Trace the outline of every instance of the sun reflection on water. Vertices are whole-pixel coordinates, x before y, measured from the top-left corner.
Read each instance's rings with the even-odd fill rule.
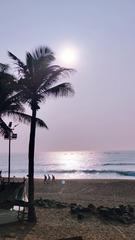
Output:
[[[64,165],[64,169],[66,170],[71,169],[69,170],[79,169],[81,164],[82,159],[83,161],[83,156],[78,152],[62,152],[60,153],[59,154],[59,161],[60,165]]]
[[[41,156],[41,158],[40,165],[42,161],[42,163],[46,173],[51,173],[55,174],[57,178],[61,178],[61,177],[66,179],[71,178],[86,178],[86,174],[85,171],[89,170],[91,171],[96,168],[100,165],[102,160],[101,159],[100,154],[94,151],[60,151],[62,152],[56,151],[58,152],[47,152]],[[96,176],[95,172],[94,174],[94,178]]]

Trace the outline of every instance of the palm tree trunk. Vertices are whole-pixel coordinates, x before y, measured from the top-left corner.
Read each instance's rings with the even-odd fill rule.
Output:
[[[36,216],[34,204],[34,157],[35,141],[36,124],[36,109],[32,109],[32,114],[31,125],[30,132],[29,149],[29,157],[28,174],[29,178],[28,179],[28,199],[29,203],[28,214],[28,221],[31,222],[36,222]]]

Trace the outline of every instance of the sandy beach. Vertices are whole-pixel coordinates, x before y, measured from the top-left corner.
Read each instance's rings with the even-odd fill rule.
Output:
[[[107,222],[93,216],[83,219],[83,221],[78,221],[76,217],[72,216],[69,208],[61,209],[47,209],[36,207],[37,219],[37,224],[34,225],[26,223],[17,223],[0,226],[0,239],[24,239],[29,240],[36,239],[55,240],[66,237],[77,236],[82,236],[84,240],[86,239],[97,240],[117,240],[121,239],[134,240],[135,238],[135,224],[127,225],[126,224]],[[62,202],[73,203],[77,203],[86,206],[91,203],[97,206],[103,205],[104,206],[117,206],[120,204],[130,204],[135,207],[135,181],[131,180],[65,180],[64,185],[61,180],[44,184],[43,180],[35,179],[35,199],[41,198],[46,199],[51,199],[56,200]]]

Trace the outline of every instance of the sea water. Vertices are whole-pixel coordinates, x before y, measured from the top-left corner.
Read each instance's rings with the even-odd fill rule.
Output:
[[[103,152],[89,151],[67,151],[63,152],[44,152],[35,154],[35,178],[43,178],[45,174],[54,175],[58,179],[118,179],[135,179],[135,151],[107,151]],[[27,154],[12,153],[11,158],[11,176],[22,177],[26,177],[28,173],[28,158]],[[2,172],[3,177],[6,177],[8,172],[8,153],[0,154],[0,169]]]

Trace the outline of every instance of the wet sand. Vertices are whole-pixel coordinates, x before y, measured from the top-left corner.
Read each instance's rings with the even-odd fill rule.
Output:
[[[93,216],[86,218],[82,221],[78,221],[75,217],[71,216],[69,209],[45,209],[37,207],[36,210],[38,223],[34,225],[26,223],[17,223],[0,226],[0,239],[24,239],[28,240],[37,239],[52,240],[59,239],[64,237],[77,236],[81,235],[83,239],[100,240],[118,240],[120,239],[135,240],[135,224],[129,225],[125,225],[118,223],[112,223],[101,220]],[[86,206],[91,203],[95,204],[97,206],[103,205],[106,206],[117,206],[120,204],[132,204],[135,208],[135,181],[129,180],[66,180],[64,185],[61,180],[44,184],[42,180],[37,179],[35,182],[35,199],[42,197],[43,198],[58,200],[58,201],[72,203],[78,203]]]

